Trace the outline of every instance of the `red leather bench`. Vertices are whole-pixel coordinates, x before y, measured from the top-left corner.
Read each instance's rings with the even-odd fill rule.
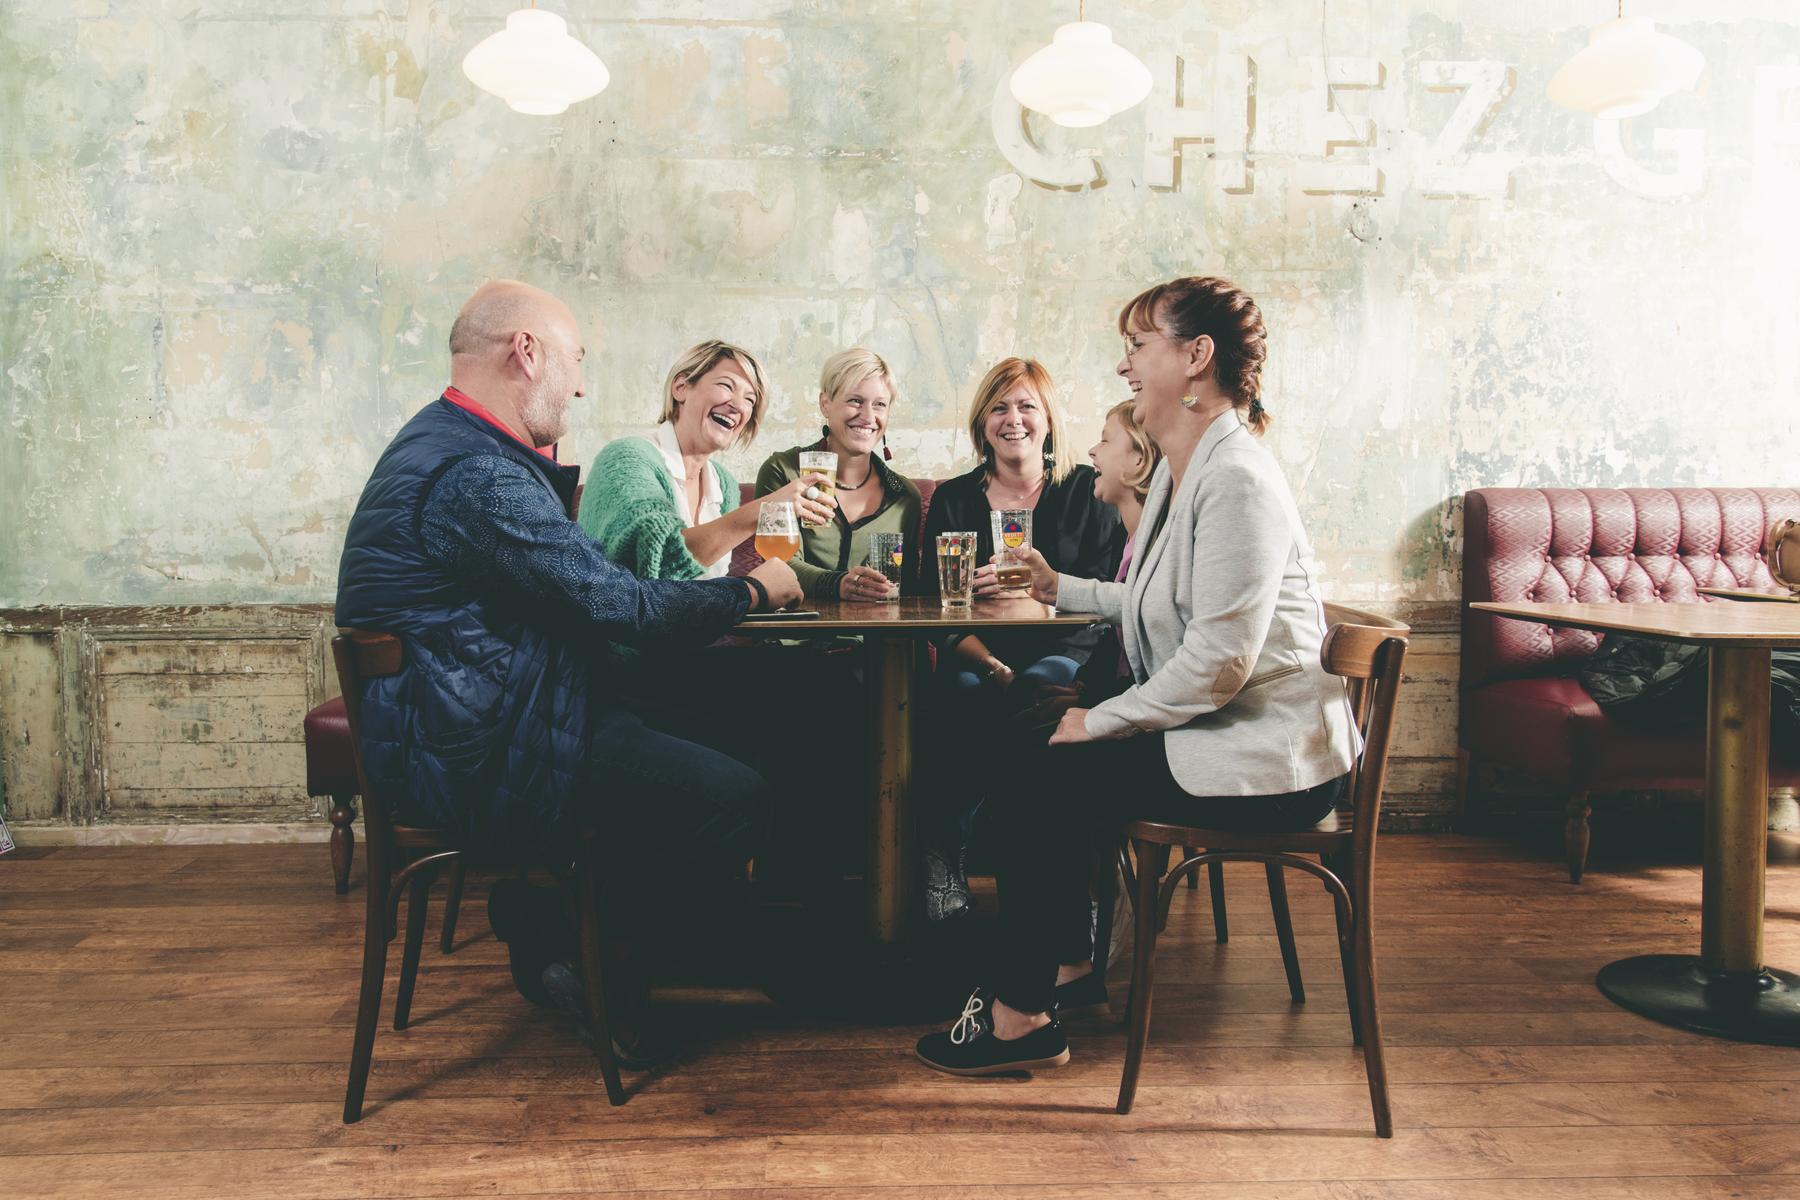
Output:
[[[307,791],[310,796],[331,798],[330,820],[332,827],[330,846],[336,892],[347,893],[354,846],[355,799],[359,792],[349,738],[348,724],[342,699],[335,698],[312,709],[304,719],[304,739],[307,770]],[[746,539],[733,551],[731,571],[735,576],[747,573],[761,561],[753,547],[753,539]],[[934,480],[916,480],[923,500],[921,520],[938,483]],[[742,505],[754,502],[754,485],[740,484]],[[572,508],[578,512],[581,492],[578,486]]]
[[[1587,856],[1592,792],[1704,788],[1704,734],[1681,738],[1650,734],[1608,717],[1573,673],[1601,645],[1602,635],[1495,617],[1469,610],[1466,603],[1479,601],[1731,603],[1699,596],[1700,586],[1780,592],[1760,557],[1761,542],[1773,521],[1800,516],[1800,491],[1789,489],[1573,489],[1487,488],[1465,494],[1459,776],[1465,799],[1474,767],[1485,762],[1515,770],[1568,792],[1565,844],[1571,880],[1579,883]],[[1800,784],[1800,755],[1777,748],[1771,786]]]

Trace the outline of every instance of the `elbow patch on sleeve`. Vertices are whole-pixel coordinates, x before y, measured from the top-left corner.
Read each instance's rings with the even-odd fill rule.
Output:
[[[1211,693],[1212,702],[1216,708],[1222,708],[1240,691],[1250,674],[1254,661],[1253,656],[1243,655],[1228,660],[1221,669],[1212,686]]]

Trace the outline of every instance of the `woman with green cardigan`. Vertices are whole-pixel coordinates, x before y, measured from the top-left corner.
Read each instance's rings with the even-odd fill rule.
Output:
[[[756,509],[738,507],[739,484],[714,455],[754,439],[766,409],[767,389],[761,367],[747,351],[717,340],[694,346],[673,367],[665,383],[660,421],[649,434],[618,439],[602,449],[591,467],[579,511],[580,525],[601,544],[608,557],[642,578],[682,580],[726,575],[734,547],[755,534]],[[793,502],[802,520],[828,522],[835,512],[830,496],[807,498],[808,480],[796,479],[769,498]]]
[[[867,563],[872,534],[902,534],[907,560],[917,562],[921,499],[917,486],[885,464],[885,432],[896,389],[890,367],[877,353],[854,347],[829,358],[821,373],[819,403],[824,422],[821,441],[771,454],[758,473],[756,494],[765,498],[781,498],[800,481],[799,455],[811,449],[836,453],[835,511],[824,524],[802,524],[802,551],[790,563],[808,599],[838,599],[877,603],[890,598],[887,576]]]

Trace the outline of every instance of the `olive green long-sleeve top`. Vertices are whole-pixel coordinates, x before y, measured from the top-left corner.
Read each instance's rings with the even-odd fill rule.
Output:
[[[879,457],[871,456],[875,477],[863,486],[881,486],[884,498],[875,511],[852,524],[838,510],[829,525],[802,528],[802,550],[790,563],[807,597],[814,599],[837,599],[842,580],[852,567],[865,564],[871,535],[878,532],[902,534],[910,579],[920,527],[921,495],[912,481],[889,468]],[[777,490],[801,476],[797,458],[802,451],[823,448],[818,444],[792,447],[769,456],[759,471],[754,491],[760,497]]]

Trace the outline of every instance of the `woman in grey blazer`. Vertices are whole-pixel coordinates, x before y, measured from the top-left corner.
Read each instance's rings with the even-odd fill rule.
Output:
[[[1088,882],[1095,839],[1115,838],[1123,819],[1160,816],[1199,824],[1269,831],[1306,828],[1332,812],[1358,748],[1344,683],[1322,670],[1320,650],[1326,628],[1313,553],[1278,463],[1258,439],[1270,423],[1259,394],[1266,337],[1260,312],[1249,295],[1222,279],[1190,276],[1153,287],[1125,306],[1118,319],[1126,350],[1117,370],[1134,392],[1134,416],[1163,451],[1140,521],[1136,550],[1125,582],[1076,578],[1034,562],[1033,595],[1067,610],[1096,612],[1119,628],[1133,680],[1111,699],[1065,711],[1047,748],[1019,772],[1018,786],[997,796],[1001,936],[991,981],[973,993],[952,1029],[920,1039],[917,1053],[928,1065],[955,1074],[984,1074],[1063,1064],[1069,1052],[1056,1012],[1105,1002],[1104,986],[1091,961]]]

